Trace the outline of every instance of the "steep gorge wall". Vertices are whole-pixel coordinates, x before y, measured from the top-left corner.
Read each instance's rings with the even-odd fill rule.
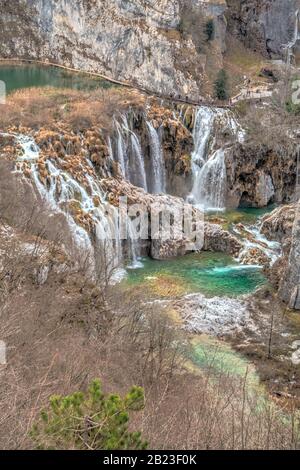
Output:
[[[300,310],[300,200],[296,207],[294,224],[293,226],[291,240],[291,246],[289,254],[287,254],[288,258],[285,271],[281,281],[279,292],[280,297],[286,302],[288,303],[290,308]]]
[[[256,145],[252,142],[233,146],[230,152],[227,152],[226,158],[227,176],[227,207],[263,207],[271,203],[285,203],[293,201],[295,193],[296,154],[277,151],[266,145]]]
[[[115,79],[124,80],[152,90],[168,94],[189,95],[197,99],[204,78],[206,57],[195,45],[191,36],[180,34],[180,0],[174,0],[82,0],[16,0],[12,2],[5,0],[0,0],[1,13],[0,24],[0,57],[15,57],[48,60],[80,69],[102,73]],[[224,1],[212,2],[192,0],[192,4],[197,8],[201,8],[204,16],[213,16],[216,20],[216,47],[223,47],[225,30],[224,13],[226,5]]]

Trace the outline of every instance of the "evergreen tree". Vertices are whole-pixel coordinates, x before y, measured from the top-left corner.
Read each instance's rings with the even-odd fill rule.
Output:
[[[228,79],[226,71],[223,69],[219,71],[217,78],[214,84],[215,93],[215,97],[223,101],[228,99]]]
[[[144,403],[144,393],[142,388],[134,386],[124,398],[114,394],[108,395],[103,394],[100,380],[94,380],[91,384],[87,394],[76,392],[68,396],[51,396],[50,401],[50,406],[48,410],[42,410],[39,421],[34,425],[30,435],[39,449],[114,450],[138,450],[147,448],[147,443],[142,440],[140,432],[128,432],[129,412],[142,410]]]

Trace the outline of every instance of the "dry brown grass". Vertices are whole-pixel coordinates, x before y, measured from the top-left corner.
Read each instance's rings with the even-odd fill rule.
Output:
[[[228,35],[227,38],[227,50],[224,57],[224,67],[228,74],[230,80],[231,90],[231,94],[234,95],[239,92],[241,86],[244,82],[244,77],[250,78],[254,82],[258,80],[258,75],[260,71],[268,62],[259,54],[248,49],[239,41],[235,38]],[[265,81],[261,77],[258,81]]]
[[[112,123],[112,117],[117,111],[121,112],[127,109],[131,106],[142,110],[146,97],[134,91],[116,88],[106,89],[108,90],[101,89],[89,92],[48,88],[32,88],[14,92],[8,97],[4,112],[0,115],[0,127],[4,129],[11,127],[23,127],[37,129],[44,127],[51,129],[69,128],[71,130],[82,130],[94,126],[98,126],[105,130],[109,130]]]
[[[261,392],[247,388],[247,377],[237,378],[209,367],[196,375],[185,368],[186,356],[190,354],[186,338],[157,305],[144,305],[144,297],[116,288],[105,292],[86,279],[84,271],[68,269],[62,273],[51,271],[45,283],[37,283],[36,268],[41,262],[41,251],[46,249],[41,237],[34,238],[38,241],[34,256],[27,252],[31,263],[24,257],[23,242],[28,239],[20,229],[15,242],[8,243],[1,239],[9,264],[2,268],[2,280],[6,285],[6,295],[1,297],[0,311],[2,325],[7,325],[6,331],[1,332],[8,345],[8,364],[0,369],[1,380],[0,419],[1,424],[0,447],[4,449],[26,449],[32,447],[28,434],[40,410],[47,402],[51,394],[65,394],[78,390],[84,390],[93,378],[99,377],[103,380],[105,391],[123,393],[133,384],[145,387],[146,405],[143,413],[135,417],[132,426],[142,430],[152,449],[245,449],[294,448],[298,445],[296,429],[297,419],[293,409],[288,416],[271,402],[261,400]]]

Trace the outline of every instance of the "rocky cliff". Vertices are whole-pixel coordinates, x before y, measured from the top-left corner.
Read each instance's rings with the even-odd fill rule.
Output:
[[[282,255],[275,263],[269,271],[269,275],[272,283],[278,289],[279,297],[292,309],[300,310],[300,202],[291,204],[280,206],[274,210],[271,214],[266,215],[263,219],[261,230],[269,239],[275,239],[281,243],[282,247]]]
[[[213,69],[213,76],[223,65],[223,54],[226,49],[226,33],[233,34],[247,46],[269,57],[281,57],[285,46],[295,38],[296,19],[295,14],[300,5],[300,0],[189,0],[135,0],[131,1],[121,0],[16,0],[12,3],[8,0],[0,0],[1,13],[0,24],[0,58],[26,58],[46,60],[84,70],[102,73],[112,78],[130,82],[145,88],[167,94],[197,98],[209,88],[210,73]],[[205,36],[206,23],[211,18],[214,22],[214,30],[213,37],[209,42]]]
[[[225,1],[205,1],[193,0],[190,5],[199,19],[199,31],[204,28],[208,18],[215,18],[215,39],[210,46],[206,40],[201,41],[201,35],[196,37],[189,34],[189,22],[183,24],[181,16],[181,2],[177,0],[134,0],[129,2],[125,0],[57,0],[18,0],[12,3],[6,0],[1,0],[0,39],[0,57],[11,57],[41,59],[88,71],[103,73],[112,78],[130,82],[149,89],[167,94],[188,95],[197,98],[204,79],[207,47],[212,47],[217,57],[224,48],[225,28],[224,12],[226,7]]]
[[[284,52],[283,47],[293,40],[295,32],[295,13],[300,7],[300,0],[227,0],[228,8],[228,20],[230,32],[243,41],[246,46],[255,50],[268,57],[276,58],[281,57]]]
[[[295,153],[290,155],[286,152],[277,151],[270,146],[264,145],[257,145],[250,141],[248,143],[236,145],[227,153],[226,161],[227,173],[227,207],[262,207],[266,206],[270,203],[285,203],[293,200],[295,189],[296,157]]]
[[[289,308],[300,310],[300,203],[298,202],[295,212],[295,216],[291,239],[290,250],[287,260],[286,268],[283,275],[280,285],[279,294],[282,299],[289,304]]]

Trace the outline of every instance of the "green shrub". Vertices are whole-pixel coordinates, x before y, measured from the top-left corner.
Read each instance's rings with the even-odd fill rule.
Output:
[[[30,435],[38,449],[71,449],[82,450],[86,449],[95,450],[138,450],[147,448],[147,443],[142,440],[140,432],[128,432],[129,412],[140,411],[144,406],[144,393],[142,388],[134,386],[124,398],[114,394],[108,395],[103,394],[100,380],[94,380],[91,384],[87,394],[76,392],[68,396],[51,396],[49,409],[42,410],[39,421],[34,425]]]
[[[295,104],[291,102],[293,101],[287,101],[285,106],[288,113],[298,116],[300,115],[300,104]]]

